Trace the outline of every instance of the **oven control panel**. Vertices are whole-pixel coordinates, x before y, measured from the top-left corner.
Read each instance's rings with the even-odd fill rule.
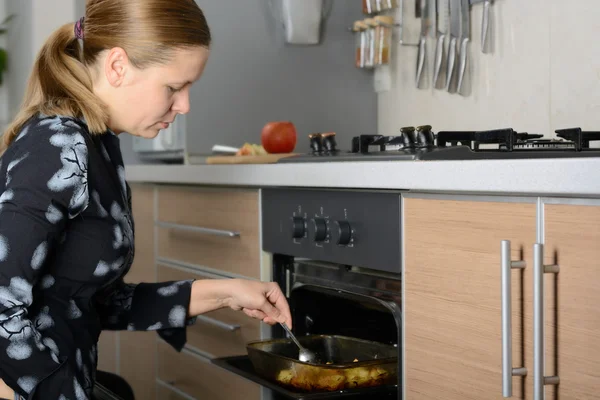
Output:
[[[262,190],[262,231],[263,249],[269,252],[316,260],[350,265],[396,273],[400,273],[401,232],[400,209],[400,194],[391,192],[370,192],[366,191],[269,188]]]

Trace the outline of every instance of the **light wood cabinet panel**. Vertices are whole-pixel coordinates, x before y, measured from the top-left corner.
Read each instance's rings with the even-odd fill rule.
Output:
[[[118,351],[117,343],[118,339],[118,332],[110,331],[102,331],[98,341],[98,360],[97,369],[108,372],[117,373],[118,369],[117,363],[118,357],[117,353]]]
[[[405,331],[405,382],[407,398],[412,400],[427,399],[465,400],[502,399],[501,306],[501,240],[511,240],[512,260],[525,260],[528,266],[523,270],[512,270],[512,315],[513,367],[531,367],[532,291],[532,248],[536,238],[536,204],[522,203],[462,201],[406,198],[404,203],[405,269],[404,279],[405,301],[404,305]],[[513,399],[530,399],[529,377],[513,377]]]
[[[161,380],[198,399],[225,400],[259,400],[261,393],[260,386],[210,363],[186,352],[177,352],[165,343],[159,342],[159,362],[158,375]]]
[[[545,304],[545,376],[559,376],[561,383],[557,386],[545,386],[546,400],[600,399],[600,291],[598,287],[600,283],[600,206],[546,204],[545,209],[545,265],[559,264],[560,270],[558,274],[545,274],[544,280]]]
[[[135,255],[132,267],[124,279],[127,283],[152,282],[156,281],[154,234],[154,214],[155,204],[154,187],[151,185],[135,184],[131,185],[132,195],[132,210],[135,227]]]
[[[120,374],[133,388],[136,398],[152,400],[156,398],[156,392],[153,384],[156,374],[156,332],[137,332],[121,331],[119,335],[120,354],[119,361]],[[136,251],[133,265],[124,281],[133,283],[148,282],[156,282],[156,269],[154,257],[154,189],[153,185],[135,184],[132,187],[132,209],[135,225],[135,245]]]
[[[158,383],[156,385],[157,399],[160,400],[189,400],[189,398],[183,396],[165,386],[162,385]]]
[[[123,331],[119,333],[120,347],[120,374],[131,386],[134,392],[136,399],[155,399],[156,394],[152,383],[155,379],[156,375],[156,356],[157,336],[156,332],[137,332]]]
[[[246,346],[248,342],[260,339],[260,321],[249,317],[242,312],[232,310],[228,308],[224,308],[200,315],[195,324],[187,328],[187,334],[188,344],[216,357],[223,357],[237,355],[243,355],[247,353]],[[206,279],[206,277],[195,273],[165,266],[158,265],[158,281],[164,281],[194,279]],[[230,327],[238,327],[232,331]]]
[[[201,266],[252,278],[260,279],[259,201],[257,190],[235,190],[231,189],[215,190],[166,186],[159,188],[158,205],[158,257],[165,258]],[[234,232],[240,233],[237,237],[224,236],[211,233],[204,233],[170,227],[160,227],[160,223],[183,225],[187,227]]]

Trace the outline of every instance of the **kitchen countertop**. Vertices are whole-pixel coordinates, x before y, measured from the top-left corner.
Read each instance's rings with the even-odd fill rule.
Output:
[[[579,158],[573,159],[484,160],[468,161],[418,161],[340,162],[222,165],[126,165],[126,178],[130,183],[137,182],[262,187],[284,186],[295,187],[384,189],[395,189],[434,192],[498,193],[507,194],[582,197],[600,197],[600,158]]]

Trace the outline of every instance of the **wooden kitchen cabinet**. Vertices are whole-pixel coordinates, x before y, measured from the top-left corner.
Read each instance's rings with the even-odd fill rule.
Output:
[[[405,271],[404,275],[405,377],[406,398],[411,400],[428,399],[465,400],[502,399],[501,266],[501,240],[511,241],[511,260],[525,260],[526,268],[512,270],[512,347],[513,367],[530,367],[532,355],[531,347],[532,313],[532,249],[536,239],[536,202],[495,202],[464,199],[404,198]],[[531,399],[530,377],[513,377],[513,399]]]
[[[600,291],[596,288],[600,278],[600,201],[575,201],[547,200],[541,215],[537,215],[535,203],[499,202],[408,197],[404,200],[405,264],[404,286],[405,348],[405,382],[407,399],[502,399],[502,357],[500,241],[510,239],[512,246],[512,260],[525,260],[525,268],[512,270],[512,368],[527,367],[526,377],[513,377],[513,398],[533,399],[534,381],[534,276],[533,253],[537,227],[543,227],[543,261],[546,266],[558,266],[558,273],[545,273],[543,279],[544,341],[543,348],[545,377],[559,377],[559,385],[545,385],[545,400],[599,398],[600,376]]]
[[[166,343],[159,343],[158,360],[158,377],[164,382],[197,399],[226,400],[261,400],[261,390],[260,386],[210,363],[210,361],[186,351],[174,352]]]
[[[545,235],[544,260],[545,265],[558,265],[560,269],[558,274],[544,274],[545,314],[545,376],[559,376],[560,382],[558,386],[545,386],[546,400],[600,399],[600,291],[598,287],[600,280],[600,205],[544,204],[544,231]]]
[[[111,331],[102,331],[98,341],[98,360],[97,369],[100,370],[113,373],[117,373],[118,369],[117,363],[118,357],[118,333]]]
[[[157,255],[159,259],[168,260],[218,271],[219,274],[243,276],[260,280],[259,198],[257,189],[246,189],[228,188],[220,189],[173,186],[159,186],[158,191],[157,207],[158,241]]]
[[[157,398],[160,400],[190,400],[187,398],[166,386],[159,383],[156,384]]]

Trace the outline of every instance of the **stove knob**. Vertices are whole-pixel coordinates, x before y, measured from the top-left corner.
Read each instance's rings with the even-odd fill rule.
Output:
[[[415,134],[415,128],[413,127],[404,127],[400,129],[402,142],[402,148],[409,149],[414,148],[416,143]]]
[[[316,242],[322,242],[326,240],[327,236],[327,225],[325,219],[321,218],[314,218],[313,221],[315,229],[314,240]]]
[[[433,147],[435,139],[432,131],[432,127],[428,125],[424,125],[426,126],[421,126],[417,127],[416,132],[416,136],[417,146],[422,148]]]
[[[337,244],[342,246],[346,246],[350,244],[352,240],[352,229],[350,223],[347,221],[335,221],[338,228],[338,233]]]
[[[306,232],[306,227],[304,218],[300,217],[293,217],[292,228],[292,234],[294,239],[299,239],[304,237]]]
[[[322,135],[319,133],[312,133],[314,134],[309,134],[309,140],[311,151],[314,154],[318,154],[322,152],[323,150]]]
[[[337,151],[337,144],[335,138],[337,133],[333,132],[322,133],[322,141],[324,149],[327,153],[336,153]]]

